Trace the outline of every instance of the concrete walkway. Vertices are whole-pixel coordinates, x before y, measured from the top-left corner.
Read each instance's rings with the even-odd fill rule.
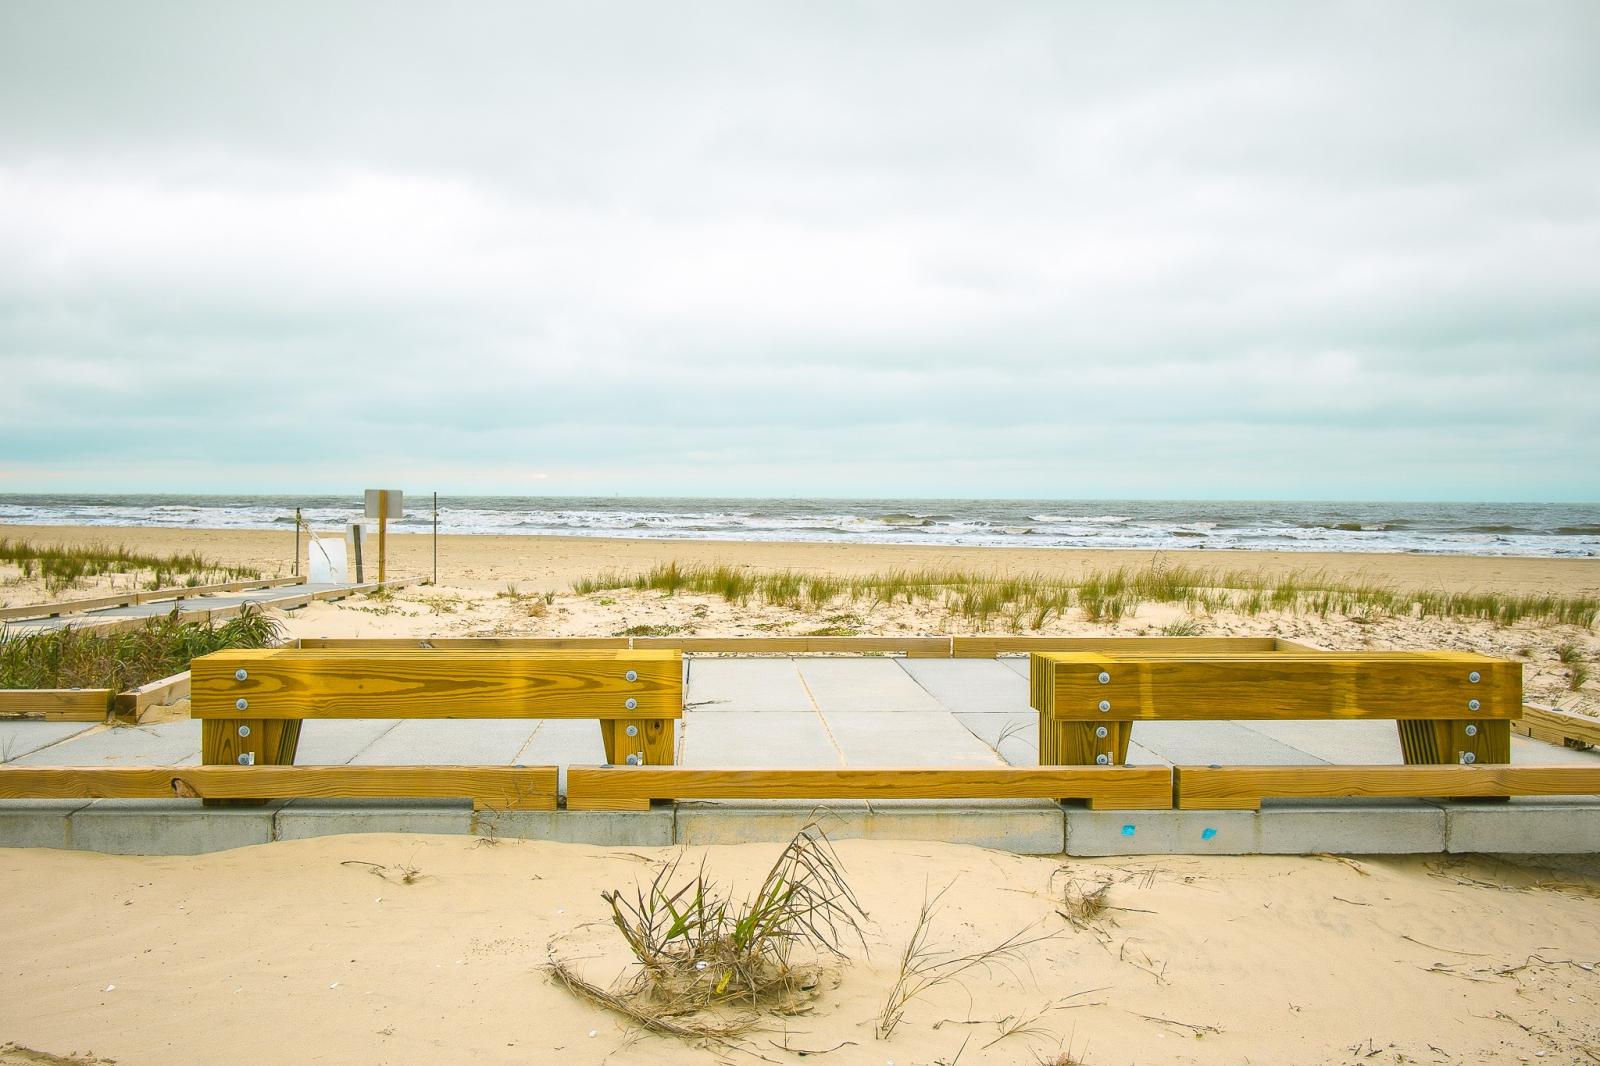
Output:
[[[682,765],[709,768],[1036,765],[1038,721],[1028,704],[1026,661],[869,658],[690,659],[678,748]],[[831,835],[948,840],[1032,853],[1390,853],[1468,851],[1573,853],[1600,851],[1600,803],[1591,798],[1529,799],[1497,803],[1413,801],[1269,801],[1261,811],[1096,811],[1044,801],[840,801],[820,805]],[[720,843],[784,839],[820,811],[818,803],[682,802],[645,812],[517,812],[475,816],[468,803],[289,801],[242,809],[204,808],[196,801],[101,801],[0,802],[0,845],[70,847],[115,851],[193,852],[323,833],[373,831],[478,832],[620,844]],[[297,762],[310,764],[602,764],[598,726],[585,720],[368,720],[305,722]],[[1401,763],[1394,723],[1382,722],[1184,722],[1136,724],[1128,761],[1141,765]],[[128,728],[42,722],[0,722],[0,759],[19,765],[183,765],[199,763],[200,724],[186,721]],[[1600,752],[1577,751],[1513,736],[1514,763],[1600,765]]]

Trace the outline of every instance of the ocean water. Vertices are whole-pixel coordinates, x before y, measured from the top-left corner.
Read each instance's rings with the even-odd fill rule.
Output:
[[[1417,503],[1246,501],[792,499],[440,496],[439,528],[442,533],[593,536],[665,539],[753,540],[1185,550],[1198,548],[1384,552],[1600,558],[1600,504]],[[0,495],[0,523],[258,529],[291,528],[296,506],[315,529],[336,529],[361,516],[360,496]],[[419,494],[406,496],[407,516],[390,527],[403,533],[431,528],[431,498]]]

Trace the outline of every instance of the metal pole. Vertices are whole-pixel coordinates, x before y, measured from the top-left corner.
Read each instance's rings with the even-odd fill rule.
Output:
[[[293,568],[293,574],[298,577],[300,574],[300,544],[301,522],[301,508],[295,507],[295,550]]]
[[[437,586],[438,574],[438,496],[436,490],[433,494],[433,584]]]

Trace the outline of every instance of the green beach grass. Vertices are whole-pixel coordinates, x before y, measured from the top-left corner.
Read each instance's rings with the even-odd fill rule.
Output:
[[[27,541],[0,538],[0,561],[17,565],[24,579],[41,578],[47,591],[53,594],[75,587],[86,578],[110,574],[150,575],[145,582],[145,588],[154,589],[260,578],[260,570],[228,565],[206,559],[194,551],[163,556],[136,552],[125,547],[102,544],[73,546],[37,545]]]

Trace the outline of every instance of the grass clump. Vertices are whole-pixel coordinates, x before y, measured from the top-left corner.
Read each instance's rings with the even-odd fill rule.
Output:
[[[636,965],[608,989],[582,979],[567,963],[551,958],[551,973],[576,994],[655,1031],[688,1038],[724,1038],[748,1030],[762,1014],[798,1012],[814,995],[828,961],[844,961],[849,940],[865,943],[858,923],[866,917],[825,834],[814,824],[804,827],[784,848],[752,895],[740,902],[714,882],[703,865],[690,876],[680,877],[681,859],[664,864],[648,882],[625,894],[621,889],[602,892],[614,925]]]
[[[257,605],[247,602],[236,616],[222,623],[178,621],[176,613],[152,619],[139,628],[117,632],[69,627],[34,633],[0,632],[0,688],[110,688],[121,691],[187,670],[194,657],[225,649],[272,647],[281,641],[281,625]]]
[[[47,591],[54,594],[76,586],[86,578],[110,574],[149,575],[144,587],[153,589],[181,586],[191,588],[201,584],[260,578],[260,571],[252,568],[225,565],[205,558],[195,552],[157,555],[132,551],[126,547],[97,544],[71,546],[41,545],[18,539],[0,538],[0,561],[16,565],[24,578],[41,577]]]

